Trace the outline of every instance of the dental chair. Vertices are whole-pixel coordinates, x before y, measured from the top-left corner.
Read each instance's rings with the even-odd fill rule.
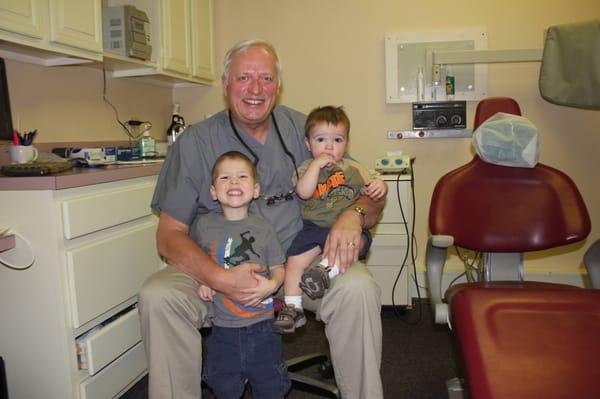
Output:
[[[430,299],[436,323],[452,322],[459,349],[466,385],[455,379],[448,382],[450,398],[462,397],[462,386],[466,386],[471,399],[490,399],[585,398],[600,397],[600,369],[592,366],[600,356],[600,347],[597,343],[600,330],[600,292],[562,284],[523,281],[523,253],[554,248],[583,240],[590,232],[590,219],[584,202],[576,186],[566,174],[539,162],[534,168],[520,168],[495,165],[483,161],[476,155],[471,162],[444,175],[435,186],[430,207],[429,224],[431,235],[427,245],[426,272]],[[453,245],[468,250],[483,253],[483,281],[454,285],[447,290],[442,301],[442,273],[448,250]],[[474,129],[497,112],[520,114],[520,108],[514,100],[507,98],[490,98],[479,103],[476,111]]]
[[[448,304],[442,300],[442,275],[448,249],[454,246],[483,254],[483,281],[506,280],[523,281],[523,253],[544,250],[578,242],[589,234],[591,226],[586,206],[577,188],[571,179],[561,171],[540,163],[532,168],[511,167],[501,166],[485,162],[476,155],[469,163],[449,172],[440,178],[433,191],[429,215],[429,225],[431,236],[428,241],[426,253],[426,274],[430,300],[436,323],[448,322]],[[520,106],[512,98],[499,97],[482,100],[477,106],[473,129],[498,112],[520,115]]]

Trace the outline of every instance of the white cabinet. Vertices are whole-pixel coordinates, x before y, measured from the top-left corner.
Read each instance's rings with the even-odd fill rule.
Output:
[[[191,12],[190,8],[191,4],[191,0],[162,0],[162,26],[163,38],[162,42],[163,54],[163,68],[169,71],[186,75],[191,75],[192,71],[192,48],[191,44],[192,40],[191,33]]]
[[[142,344],[136,305],[138,292],[144,280],[160,268],[161,262],[156,250],[155,237],[157,219],[149,207],[157,176],[150,176],[61,190],[0,190],[0,221],[31,244],[35,257],[34,265],[24,270],[13,270],[0,263],[0,312],[3,322],[0,337],[0,352],[6,364],[9,394],[13,398],[59,398],[63,399],[112,398],[127,389],[146,373],[146,362]],[[79,367],[84,359],[87,367]]]
[[[193,78],[211,81],[215,79],[214,52],[213,15],[213,0],[195,0],[191,2],[191,14],[192,20],[191,24],[192,48],[192,74]]]
[[[213,16],[212,12],[213,0],[162,0],[163,68],[168,71],[195,79],[210,81],[214,80],[213,43],[213,28],[212,24]]]
[[[367,265],[381,288],[381,299],[383,305],[394,305],[411,306],[411,296],[409,288],[412,266],[410,252],[410,233],[412,226],[412,207],[410,179],[410,175],[383,175],[379,176],[388,184],[388,191],[385,207],[376,226],[372,228],[373,242],[367,260]]]
[[[40,6],[40,1],[34,0],[6,0],[0,3],[0,29],[38,39],[42,39],[43,35],[43,28],[41,20],[41,14],[43,11]]]
[[[35,54],[41,60],[47,60],[48,65],[63,63],[67,61],[52,61],[52,59],[59,59],[68,56],[92,60],[102,60],[101,7],[101,0],[7,0],[0,3],[0,39],[7,42],[25,46],[47,52]],[[21,53],[31,56],[30,52],[9,46],[4,51]],[[74,59],[72,63],[82,62]]]
[[[50,24],[49,40],[53,43],[69,46],[89,51],[100,54],[103,52],[102,31],[101,0],[49,0]]]

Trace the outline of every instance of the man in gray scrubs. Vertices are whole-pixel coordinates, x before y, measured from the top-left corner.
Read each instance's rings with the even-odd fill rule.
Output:
[[[218,204],[210,197],[211,169],[216,158],[226,151],[236,150],[245,154],[256,163],[262,196],[253,202],[251,210],[271,221],[285,252],[302,225],[298,201],[293,193],[292,178],[298,165],[310,156],[304,143],[305,115],[284,106],[275,106],[280,86],[281,67],[276,51],[270,44],[260,41],[247,41],[236,44],[226,55],[222,75],[223,92],[228,104],[227,109],[187,129],[175,142],[162,169],[152,202],[152,208],[160,213],[157,235],[158,251],[168,260],[169,266],[150,277],[144,284],[139,297],[139,306],[143,339],[149,366],[149,390],[151,399],[200,399],[202,354],[200,329],[208,318],[208,307],[197,295],[198,282],[202,283],[238,302],[251,306],[261,302],[254,273],[263,269],[259,264],[247,264],[228,269],[220,268],[188,235],[202,215],[218,211]],[[332,228],[325,246],[324,255],[332,262],[339,253],[341,273],[321,300],[312,302],[305,297],[306,308],[316,312],[324,322],[337,384],[344,399],[375,399],[383,397],[380,373],[381,345],[380,289],[363,263],[356,262],[359,250],[363,242],[362,229],[374,225],[384,201],[375,202],[366,197],[360,197],[355,207],[343,212]]]

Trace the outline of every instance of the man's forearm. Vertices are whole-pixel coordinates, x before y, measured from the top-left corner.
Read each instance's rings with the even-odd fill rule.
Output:
[[[222,274],[224,270],[211,260],[209,256],[189,237],[188,233],[187,226],[166,215],[162,214],[160,218],[159,226],[157,232],[157,247],[160,254],[168,259],[169,263],[180,270],[193,278],[199,282],[221,292],[224,288],[222,285],[224,283]]]

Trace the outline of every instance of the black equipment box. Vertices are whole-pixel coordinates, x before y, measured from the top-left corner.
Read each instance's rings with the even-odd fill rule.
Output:
[[[466,129],[466,101],[441,101],[439,102],[417,102],[412,104],[413,120],[413,130],[448,129]]]

